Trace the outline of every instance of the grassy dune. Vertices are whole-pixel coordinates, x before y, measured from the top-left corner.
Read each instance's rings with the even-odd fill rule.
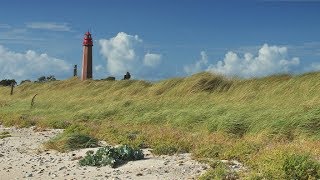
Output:
[[[229,79],[207,73],[200,73],[190,77],[170,79],[155,83],[134,80],[124,81],[82,81],[75,79],[45,83],[27,83],[14,88],[14,95],[10,96],[10,87],[0,87],[0,122],[5,125],[26,126],[36,125],[40,127],[66,128],[65,133],[51,142],[49,147],[64,151],[65,137],[73,133],[82,133],[108,142],[126,144],[142,147],[152,147],[157,154],[170,154],[180,152],[192,152],[195,158],[206,161],[212,165],[212,169],[203,178],[222,178],[231,173],[216,160],[225,159],[235,159],[245,164],[249,170],[233,175],[242,179],[288,179],[292,178],[313,179],[320,178],[320,73],[310,73],[296,76],[284,75],[276,75],[263,78],[243,80],[239,79]],[[30,108],[31,98],[38,93],[35,99],[34,106]]]

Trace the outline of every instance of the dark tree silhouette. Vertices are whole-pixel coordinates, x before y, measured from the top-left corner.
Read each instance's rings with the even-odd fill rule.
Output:
[[[11,86],[13,83],[14,87],[17,83],[14,79],[5,79],[0,81],[0,86]]]
[[[47,76],[43,76],[39,77],[37,82],[45,82],[54,81],[57,79],[52,75],[49,76],[45,77]]]
[[[30,80],[26,79],[28,80],[22,80],[20,83],[20,85],[24,83],[27,83],[32,81]]]

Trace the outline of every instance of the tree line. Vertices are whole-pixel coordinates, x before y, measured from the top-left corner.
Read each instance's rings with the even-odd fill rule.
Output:
[[[55,81],[57,80],[54,75],[49,75],[51,76],[43,76],[39,77],[36,81],[33,82],[41,82],[39,83],[46,82]],[[0,81],[0,86],[8,86],[15,85],[13,86],[17,85],[17,83],[15,79],[4,79]],[[24,83],[31,82],[33,81],[26,79],[28,80],[22,80],[20,83],[20,85]]]

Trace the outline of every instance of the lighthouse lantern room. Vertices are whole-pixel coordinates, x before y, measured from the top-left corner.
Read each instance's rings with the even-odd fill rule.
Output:
[[[92,48],[93,44],[91,35],[89,31],[84,34],[83,45],[83,49],[82,66],[82,71],[81,80],[92,79]]]

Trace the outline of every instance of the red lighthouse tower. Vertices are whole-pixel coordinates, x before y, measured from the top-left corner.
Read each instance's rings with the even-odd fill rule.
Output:
[[[91,35],[89,31],[85,33],[83,43],[83,50],[82,67],[82,73],[81,80],[92,79],[92,48],[93,44]]]

